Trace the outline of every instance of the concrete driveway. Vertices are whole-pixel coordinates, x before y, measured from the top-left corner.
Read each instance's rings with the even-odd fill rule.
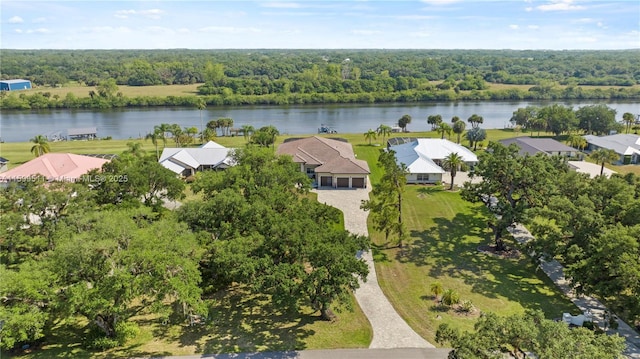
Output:
[[[399,315],[388,300],[379,286],[371,252],[362,253],[362,258],[368,263],[369,271],[366,282],[361,282],[360,287],[355,292],[355,296],[363,311],[371,323],[373,330],[373,338],[369,348],[434,348],[434,346],[418,335]],[[339,209],[344,213],[345,228],[352,233],[360,235],[368,235],[367,222],[368,213],[360,209],[361,202],[368,199],[372,184],[368,183],[367,189],[339,189],[321,188],[313,191],[318,194],[318,201]]]

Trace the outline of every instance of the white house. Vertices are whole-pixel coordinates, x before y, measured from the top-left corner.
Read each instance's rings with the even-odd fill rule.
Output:
[[[446,171],[441,166],[443,160],[452,153],[456,153],[461,156],[464,162],[471,167],[475,166],[478,162],[477,156],[470,150],[460,145],[444,139],[420,138],[407,143],[387,147],[396,153],[396,159],[398,163],[402,163],[406,165],[409,173],[407,175],[407,183],[434,183],[442,181],[442,176]]]
[[[583,136],[586,140],[588,144],[587,151],[593,151],[602,148],[614,150],[620,157],[619,162],[621,164],[636,164],[640,163],[640,136],[633,134],[614,134],[616,135],[602,136],[587,135]]]
[[[194,175],[196,171],[225,169],[234,165],[234,161],[232,157],[232,149],[227,148],[212,141],[209,142],[197,148],[165,148],[160,156],[159,163],[168,169],[179,175],[186,176]]]

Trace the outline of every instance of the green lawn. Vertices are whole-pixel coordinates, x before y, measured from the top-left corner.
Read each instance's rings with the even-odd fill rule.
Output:
[[[55,325],[47,334],[47,340],[41,348],[15,357],[36,359],[61,358],[156,357],[158,356],[289,350],[345,348],[367,348],[372,338],[372,331],[368,321],[352,296],[351,303],[354,310],[350,311],[343,308],[338,312],[338,321],[328,322],[320,319],[318,313],[306,308],[300,311],[283,311],[273,306],[269,297],[262,295],[251,295],[241,289],[235,288],[209,299],[210,307],[210,319],[204,324],[192,327],[185,323],[164,325],[152,314],[143,314],[131,319],[140,325],[140,334],[122,347],[102,352],[94,352],[83,349],[79,339],[85,334],[86,320],[64,321]]]
[[[542,309],[549,318],[561,317],[563,312],[578,312],[576,308],[525,255],[517,259],[507,259],[480,252],[476,249],[483,244],[490,244],[490,235],[486,225],[487,213],[481,205],[474,205],[462,200],[458,193],[445,191],[429,186],[407,186],[403,215],[411,236],[409,244],[402,249],[388,247],[383,236],[374,232],[369,225],[374,245],[374,256],[377,274],[381,287],[396,309],[414,330],[431,342],[435,342],[435,332],[439,324],[446,323],[463,330],[471,330],[476,317],[457,314],[452,311],[443,312],[436,309],[429,287],[432,282],[439,281],[445,289],[450,288],[459,292],[462,300],[471,300],[479,311],[494,312],[505,315],[521,312],[526,309]]]

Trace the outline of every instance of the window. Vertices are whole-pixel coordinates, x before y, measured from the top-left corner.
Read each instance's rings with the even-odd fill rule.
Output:
[[[429,179],[429,175],[427,174],[417,174],[417,181],[424,182],[428,181]]]

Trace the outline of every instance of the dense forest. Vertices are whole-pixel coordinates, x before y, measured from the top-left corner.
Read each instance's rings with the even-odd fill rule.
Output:
[[[637,50],[611,51],[525,51],[503,50],[191,50],[174,49],[170,50],[3,50],[1,79],[22,78],[31,80],[35,85],[55,87],[71,84],[110,88],[116,91],[87,91],[87,97],[53,95],[43,92],[2,95],[2,109],[56,108],[98,108],[140,106],[197,106],[197,96],[142,96],[128,98],[117,91],[117,85],[140,86],[186,84],[202,84],[197,90],[209,105],[339,103],[403,102],[426,101],[553,99],[639,99],[640,67]],[[489,84],[531,85],[523,88],[512,87],[489,89]],[[595,89],[583,86],[608,86]]]

